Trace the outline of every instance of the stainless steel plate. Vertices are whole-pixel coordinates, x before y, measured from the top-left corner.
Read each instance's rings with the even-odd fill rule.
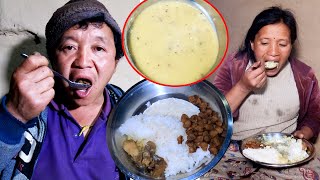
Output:
[[[254,160],[249,157],[245,156],[243,153],[243,151],[246,147],[248,143],[254,142],[259,143],[264,143],[260,140],[265,139],[269,139],[277,137],[278,138],[286,137],[290,136],[291,137],[293,135],[285,133],[271,132],[273,133],[266,133],[251,137],[248,138],[242,141],[241,146],[241,152],[245,157],[258,164],[269,167],[276,168],[282,168],[295,166],[307,162],[313,158],[315,154],[315,149],[312,143],[311,143],[305,139],[302,139],[302,143],[307,147],[307,153],[310,155],[306,158],[298,162],[285,164],[275,164],[257,161]]]
[[[187,99],[188,96],[194,95],[198,95],[211,105],[213,110],[217,111],[224,122],[226,133],[224,141],[217,155],[212,159],[208,160],[197,169],[188,173],[182,173],[166,178],[169,179],[195,179],[203,175],[216,165],[223,156],[229,145],[232,134],[232,123],[233,125],[232,115],[228,104],[224,96],[217,90],[218,89],[206,80],[191,86],[177,87],[171,87],[158,85],[145,80],[143,80],[127,91],[118,104],[112,111],[108,120],[107,129],[107,141],[110,152],[116,164],[121,171],[128,176],[134,179],[152,179],[152,178],[139,170],[133,163],[128,155],[123,151],[122,145],[124,138],[117,130],[122,124],[132,116],[143,112],[147,107],[147,102],[153,103],[158,100],[173,97],[183,99]]]

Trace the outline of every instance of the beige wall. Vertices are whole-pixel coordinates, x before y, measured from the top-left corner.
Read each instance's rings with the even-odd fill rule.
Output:
[[[318,79],[320,79],[320,42],[319,44],[320,37],[318,33],[320,32],[320,11],[317,9],[320,5],[320,0],[209,0],[220,12],[224,17],[228,27],[229,33],[229,53],[237,50],[244,39],[247,31],[256,15],[265,8],[275,5],[279,5],[284,8],[292,10],[295,15],[298,25],[298,39],[295,45],[297,49],[298,58],[312,67],[313,67]]]
[[[9,81],[11,74],[17,65],[21,63],[22,59],[19,54],[23,52],[29,53],[37,51],[45,55],[45,40],[44,38],[45,26],[54,11],[59,7],[66,3],[69,0],[0,0],[0,96],[1,96],[8,92],[9,85]],[[127,17],[131,11],[139,2],[139,0],[100,0],[105,5],[116,20],[121,28],[122,28]],[[122,58],[118,65],[116,73],[110,82],[116,84],[126,90],[140,80],[140,78],[136,72],[129,66],[125,58]],[[35,36],[31,34],[34,33],[40,40],[39,44],[34,41]]]

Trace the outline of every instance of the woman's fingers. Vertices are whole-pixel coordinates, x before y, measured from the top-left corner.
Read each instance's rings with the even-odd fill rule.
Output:
[[[267,76],[265,74],[261,74],[261,78],[260,76],[258,80],[257,88],[261,88],[264,87],[267,82]]]
[[[301,139],[304,138],[304,134],[299,130],[297,131],[295,131],[293,135],[296,137]]]
[[[263,86],[266,82],[267,77],[265,71],[264,67],[263,67],[261,62],[260,61],[255,63],[250,67],[250,71],[248,72],[247,73],[249,83],[255,88],[259,88]]]

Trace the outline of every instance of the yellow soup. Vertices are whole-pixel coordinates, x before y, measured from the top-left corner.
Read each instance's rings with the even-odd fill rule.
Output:
[[[199,80],[207,75],[214,67],[219,49],[217,35],[214,26],[203,12],[196,7],[188,3],[179,1],[160,1],[144,9],[136,18],[130,30],[128,42],[131,55],[135,65],[142,74],[154,81],[162,84],[173,85],[179,85],[191,83]]]

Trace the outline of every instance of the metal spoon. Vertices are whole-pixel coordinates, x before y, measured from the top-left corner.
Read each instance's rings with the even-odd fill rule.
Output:
[[[79,83],[72,81],[66,78],[62,75],[54,70],[50,68],[54,75],[55,76],[60,78],[64,80],[68,83],[70,88],[82,90],[82,89],[86,89],[92,86],[88,84]],[[28,58],[28,55],[24,53],[22,53],[21,56],[25,58]]]

